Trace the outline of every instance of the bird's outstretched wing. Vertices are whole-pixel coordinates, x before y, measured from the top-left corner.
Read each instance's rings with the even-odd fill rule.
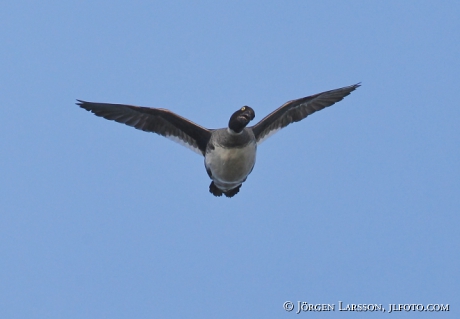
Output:
[[[264,140],[281,129],[292,123],[297,122],[305,118],[309,115],[324,108],[332,105],[341,100],[361,85],[360,83],[353,85],[333,90],[327,91],[310,96],[294,100],[289,101],[264,118],[258,123],[251,127],[259,144]]]
[[[86,102],[78,99],[76,104],[84,109],[93,113],[98,116],[134,127],[134,128],[148,132],[153,132],[171,139],[191,149],[200,154],[205,155],[206,146],[211,136],[211,131],[192,122],[166,109],[152,108],[118,104]]]

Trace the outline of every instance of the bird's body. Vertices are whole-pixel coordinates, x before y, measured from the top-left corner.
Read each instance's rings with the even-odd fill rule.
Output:
[[[206,129],[166,109],[150,108],[119,104],[95,103],[78,100],[78,105],[96,115],[128,125],[147,132],[153,132],[177,141],[204,156],[205,169],[212,180],[209,190],[214,195],[232,197],[239,192],[240,187],[252,170],[255,164],[257,147],[261,142],[282,128],[294,122],[300,121],[309,115],[341,100],[361,85],[356,84],[351,86],[325,92],[287,102],[252,127],[247,127],[248,123],[256,117],[253,109],[247,106],[242,107],[231,116],[227,128],[217,129]]]
[[[241,185],[246,179],[252,170],[254,166],[256,158],[257,143],[254,135],[251,129],[245,128],[240,134],[230,133],[228,129],[220,129],[213,132],[205,154],[205,166],[209,176],[213,181],[216,187],[224,193],[229,191]]]

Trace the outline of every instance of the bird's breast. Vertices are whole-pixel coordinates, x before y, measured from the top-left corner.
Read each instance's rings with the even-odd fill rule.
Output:
[[[218,183],[242,183],[253,169],[255,163],[257,146],[255,141],[253,141],[242,147],[227,148],[217,145],[213,149],[208,151],[205,156],[205,165],[207,169],[211,174],[211,178]]]

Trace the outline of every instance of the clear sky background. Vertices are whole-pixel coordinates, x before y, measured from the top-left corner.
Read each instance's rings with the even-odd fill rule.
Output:
[[[351,318],[357,314],[344,312],[303,313],[287,312],[282,308],[284,301],[316,303],[376,303],[388,308],[388,303],[450,304],[449,313],[426,313],[427,318],[459,318],[460,274],[460,104],[460,1],[92,1],[3,1],[0,7],[0,123],[0,318],[9,318]],[[238,195],[231,199],[213,197],[208,191],[209,181],[201,156],[167,139],[94,116],[74,105],[76,99],[167,108],[208,128],[225,127],[233,111],[247,104],[256,110],[256,122],[286,101],[359,82],[363,85],[344,100],[278,132],[259,147],[256,166]],[[364,315],[369,318],[384,316],[419,318],[419,312]]]

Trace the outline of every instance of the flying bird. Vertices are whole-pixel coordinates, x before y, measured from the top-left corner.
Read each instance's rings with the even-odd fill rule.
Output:
[[[292,123],[300,121],[313,113],[340,101],[361,85],[359,83],[354,85],[327,91],[306,97],[289,101],[268,115],[255,125],[250,127],[246,127],[255,117],[255,111],[250,106],[243,106],[229,117],[228,127],[219,129],[207,129],[166,109],[134,106],[130,105],[88,102],[80,100],[76,103],[80,107],[101,117],[131,126],[137,129],[162,135],[186,146],[204,157],[204,165],[209,176],[212,181],[209,187],[209,192],[216,196],[232,197],[238,193],[243,183],[251,172],[255,164],[257,146],[264,140],[276,132]]]

